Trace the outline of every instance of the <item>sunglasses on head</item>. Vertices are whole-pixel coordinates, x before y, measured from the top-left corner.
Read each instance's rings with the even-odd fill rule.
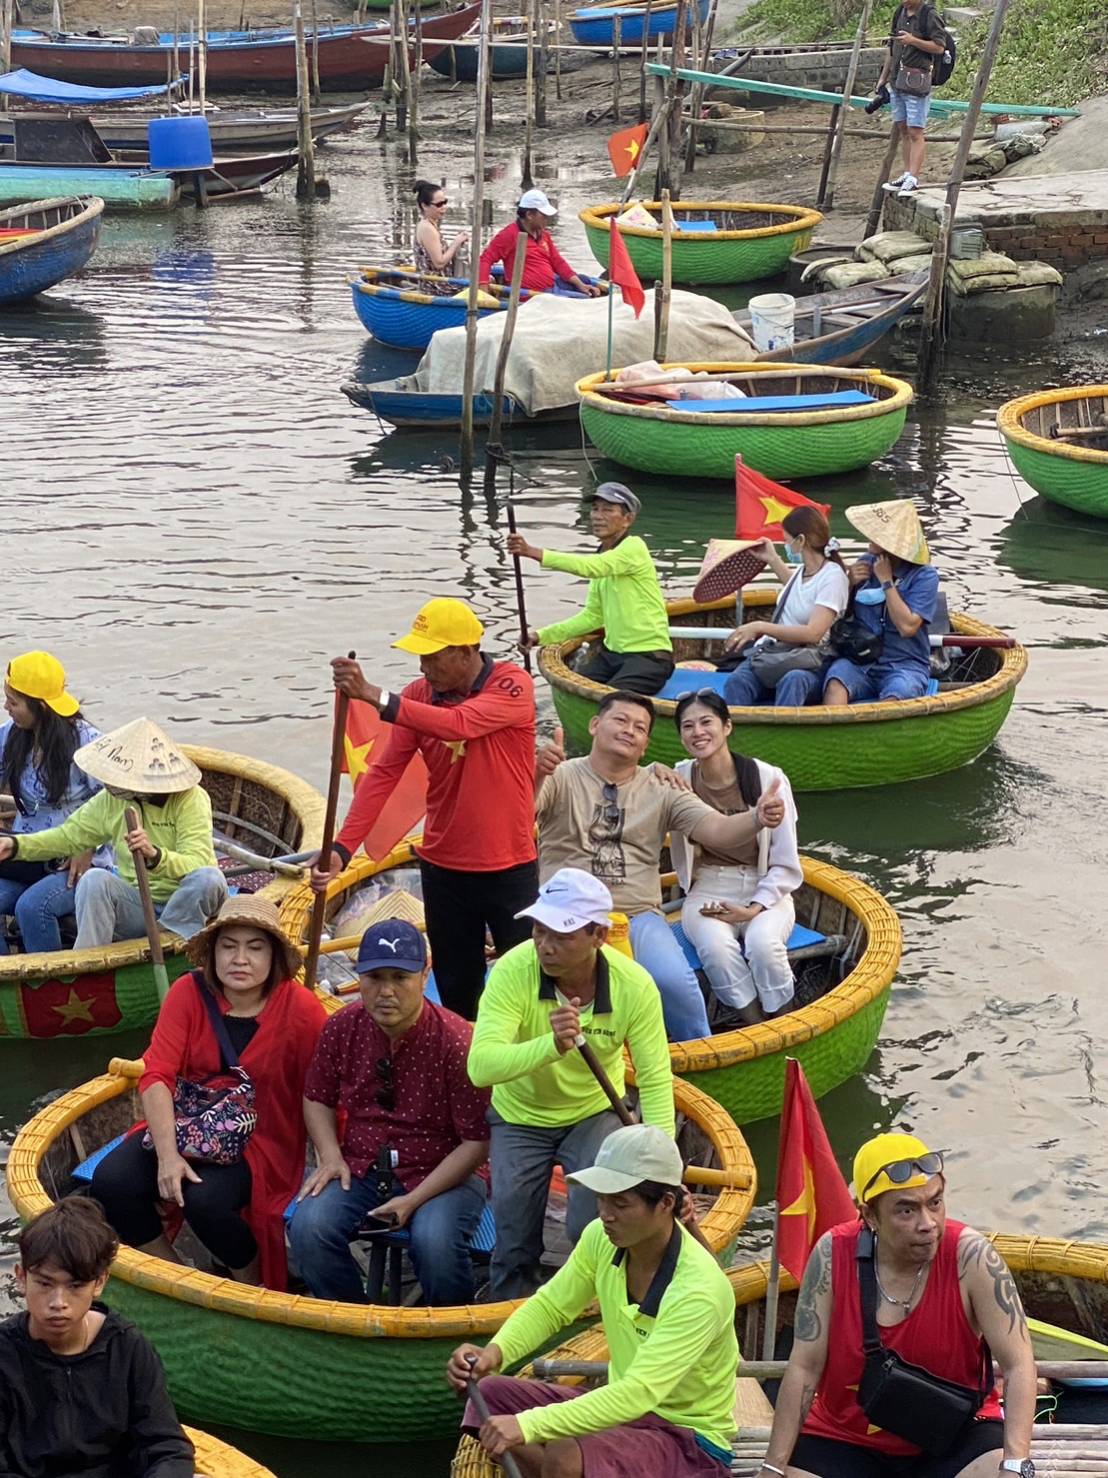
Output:
[[[898,1160],[878,1169],[861,1191],[861,1200],[865,1200],[866,1195],[882,1175],[886,1175],[893,1185],[903,1185],[917,1173],[930,1177],[943,1172],[945,1151],[927,1153],[915,1159]]]
[[[384,1057],[377,1060],[376,1065],[376,1074],[381,1084],[376,1098],[377,1104],[390,1113],[395,1107],[395,1095],[393,1077],[393,1062],[391,1057]]]
[[[698,690],[686,690],[676,695],[675,701],[679,703],[689,699],[702,699],[708,697],[720,697],[718,690],[711,687],[704,687]]]

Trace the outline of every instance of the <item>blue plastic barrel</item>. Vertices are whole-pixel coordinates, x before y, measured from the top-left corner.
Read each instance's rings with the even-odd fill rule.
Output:
[[[213,156],[209,126],[206,118],[199,116],[153,118],[148,125],[149,156],[151,168],[176,170],[205,169],[213,164]]]

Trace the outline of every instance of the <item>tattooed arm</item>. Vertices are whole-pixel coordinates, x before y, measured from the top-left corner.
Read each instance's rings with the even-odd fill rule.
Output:
[[[998,1251],[979,1233],[967,1227],[960,1235],[958,1247],[959,1277],[972,1320],[987,1342],[1003,1374],[1005,1385],[1004,1420],[1004,1458],[1021,1459],[1029,1457],[1036,1396],[1036,1369],[1026,1317],[1013,1276]]]
[[[809,1258],[797,1298],[794,1346],[779,1390],[766,1460],[779,1470],[786,1469],[799,1433],[813,1401],[826,1361],[828,1335],[832,1304],[831,1238],[828,1232],[817,1242]]]

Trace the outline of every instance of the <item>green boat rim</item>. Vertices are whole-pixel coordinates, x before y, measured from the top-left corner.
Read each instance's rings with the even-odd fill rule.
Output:
[[[690,211],[716,211],[784,214],[791,218],[774,226],[740,229],[731,229],[680,236],[682,246],[695,242],[748,241],[812,231],[823,219],[822,213],[810,208],[784,204],[718,200],[704,201],[681,201],[674,203],[675,209]],[[626,208],[617,201],[586,207],[579,212],[579,218],[587,227],[607,232],[609,218]],[[661,241],[661,230],[620,225],[620,234]],[[660,201],[640,202],[647,211],[660,214],[663,207]]]
[[[1039,391],[1015,398],[1002,405],[997,413],[997,424],[1003,438],[1025,448],[1065,460],[1108,468],[1108,452],[1068,444],[1063,440],[1055,440],[1027,430],[1023,424],[1023,417],[1031,412],[1052,405],[1099,396],[1108,397],[1108,383]]]
[[[670,362],[663,365],[663,370],[686,369],[694,373],[767,375],[796,380],[798,376],[850,381],[888,394],[870,405],[833,408],[819,411],[761,413],[712,413],[709,419],[701,412],[672,410],[673,401],[650,405],[629,404],[608,399],[599,390],[609,377],[603,370],[578,380],[574,388],[582,405],[603,414],[622,415],[699,428],[785,427],[790,429],[827,426],[868,420],[905,410],[915,396],[911,384],[876,370],[797,364],[726,362]]]

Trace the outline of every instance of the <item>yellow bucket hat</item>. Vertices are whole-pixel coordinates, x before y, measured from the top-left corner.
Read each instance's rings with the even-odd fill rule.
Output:
[[[889,554],[914,564],[923,565],[930,563],[931,556],[915,505],[909,498],[848,507],[844,515],[855,529]]]
[[[436,598],[426,603],[415,617],[410,632],[393,643],[393,647],[419,656],[432,654],[451,646],[473,646],[479,644],[484,634],[484,627],[470,607],[460,600],[452,598]]]
[[[943,1169],[943,1152],[933,1152],[917,1137],[901,1133],[885,1133],[876,1136],[862,1145],[856,1153],[853,1169],[853,1187],[855,1199],[865,1205],[887,1191],[911,1189],[926,1185],[929,1179]]]
[[[42,701],[61,717],[70,717],[79,710],[79,702],[65,691],[65,670],[57,659],[45,651],[32,651],[13,659],[7,668],[6,681],[16,693]]]

